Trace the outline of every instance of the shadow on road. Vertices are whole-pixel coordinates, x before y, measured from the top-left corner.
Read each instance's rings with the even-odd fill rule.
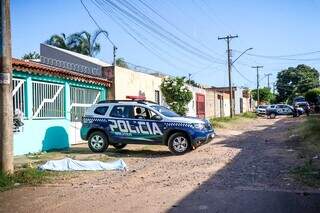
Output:
[[[222,146],[240,149],[241,150],[237,156],[222,169],[217,172],[188,195],[169,209],[168,212],[221,212],[225,213],[232,212],[255,212],[259,213],[263,212],[281,213],[279,212],[297,213],[320,212],[320,194],[296,193],[291,190],[299,190],[299,185],[296,184],[288,174],[291,168],[297,164],[297,159],[295,153],[289,152],[286,142],[289,128],[299,124],[299,120],[295,119],[280,119],[266,129],[264,126],[257,127],[261,129],[246,132],[208,145],[215,146]]]
[[[108,157],[112,157],[119,158],[127,157],[148,158],[152,158],[167,157],[172,156],[171,152],[166,150],[148,149],[142,148],[144,147],[140,145],[140,149],[131,149],[131,147],[125,148],[120,150],[118,149],[113,148],[110,145],[106,152],[102,153]],[[86,155],[90,154],[94,154],[86,145],[82,145],[84,146],[78,147],[79,146],[72,147],[68,150],[64,151],[61,151],[61,153],[68,154],[73,154],[77,155],[86,154]]]

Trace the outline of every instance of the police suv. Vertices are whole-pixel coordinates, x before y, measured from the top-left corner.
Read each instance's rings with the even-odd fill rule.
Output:
[[[110,101],[102,101],[89,108],[82,119],[81,138],[88,141],[89,148],[94,152],[104,152],[110,144],[117,149],[122,149],[128,144],[162,144],[167,146],[171,152],[178,155],[183,154],[203,143],[208,141],[216,135],[210,123],[206,120],[188,117],[182,117],[174,112],[165,107],[149,101],[115,100]]]

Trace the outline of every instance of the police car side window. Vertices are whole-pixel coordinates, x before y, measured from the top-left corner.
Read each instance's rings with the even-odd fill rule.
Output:
[[[94,111],[95,114],[101,115],[105,115],[108,109],[108,107],[107,106],[103,106],[101,107],[97,107]]]
[[[118,106],[114,106],[111,111],[110,113],[110,117],[125,118],[132,118],[133,111],[133,107],[132,106],[124,105],[120,105]]]

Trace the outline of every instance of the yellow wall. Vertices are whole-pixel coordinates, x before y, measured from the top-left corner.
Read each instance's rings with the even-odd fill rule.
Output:
[[[124,68],[120,67],[116,67],[115,74],[115,99],[126,99],[126,96],[130,95],[132,96],[145,95],[146,99],[151,101],[155,101],[155,90],[158,90],[160,93],[160,103],[162,103],[162,99],[161,95],[160,86],[163,78],[152,75],[134,71]]]

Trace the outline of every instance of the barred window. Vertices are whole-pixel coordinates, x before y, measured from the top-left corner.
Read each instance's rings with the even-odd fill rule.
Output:
[[[159,90],[155,90],[155,102],[158,104],[160,104],[160,94]]]
[[[34,81],[33,83],[32,81],[33,99],[33,117],[34,119],[39,118],[63,118],[65,114],[64,93],[64,85],[50,83],[40,82]]]
[[[75,122],[80,121],[84,115],[85,112],[91,105],[96,103],[99,99],[101,94],[100,90],[95,89],[81,88],[72,86],[70,87],[71,107],[71,111],[70,109],[71,117],[71,121]]]
[[[12,90],[13,108],[13,112],[14,114],[16,110],[20,110],[23,114],[25,117],[26,115],[26,110],[25,103],[26,105],[25,98],[25,80],[23,79],[12,78]]]

